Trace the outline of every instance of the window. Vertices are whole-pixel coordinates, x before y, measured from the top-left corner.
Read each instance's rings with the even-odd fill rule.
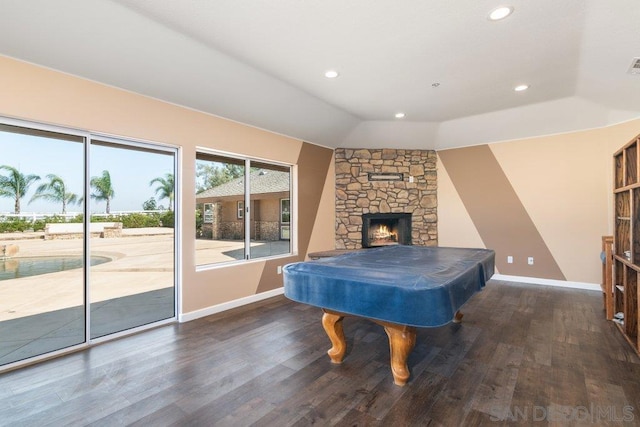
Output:
[[[282,199],[281,202],[281,207],[280,212],[281,218],[280,222],[287,225],[290,221],[290,199]]]
[[[231,262],[289,254],[292,252],[291,235],[291,166],[251,159],[229,156],[203,150],[196,153],[196,218],[203,217],[201,222],[196,221],[196,252],[195,257],[197,266]],[[207,214],[207,209],[211,211],[211,215]]]
[[[290,238],[290,199],[281,199],[280,204],[280,239],[285,240],[291,239]]]
[[[203,204],[203,208],[204,206],[203,221],[204,223],[209,224],[213,223],[213,204],[211,203],[207,203]]]
[[[244,216],[244,202],[242,201],[238,201],[237,204],[237,217],[238,219],[242,219]]]

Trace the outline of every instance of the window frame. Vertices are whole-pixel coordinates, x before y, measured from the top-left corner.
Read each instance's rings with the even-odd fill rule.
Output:
[[[274,160],[242,155],[213,149],[207,147],[197,146],[195,162],[202,159],[197,156],[210,156],[221,160],[228,159],[236,163],[240,161],[244,162],[244,196],[242,201],[237,201],[236,210],[236,217],[243,220],[245,230],[244,237],[244,259],[198,264],[197,256],[195,258],[195,272],[250,262],[263,261],[280,258],[285,258],[296,256],[298,252],[297,241],[297,211],[296,207],[297,195],[297,165]],[[287,168],[289,175],[289,198],[290,203],[289,242],[289,251],[285,253],[261,257],[251,258],[251,245],[250,226],[252,211],[250,181],[251,168],[260,166],[252,166],[252,162],[261,165],[273,166],[275,168]],[[242,213],[243,217],[239,217],[239,203],[243,203]],[[277,202],[281,206],[281,197]],[[198,179],[197,172],[194,179]],[[279,221],[281,216],[279,211]]]
[[[280,240],[287,240],[291,241],[291,217],[292,213],[291,204],[291,198],[281,198],[279,202],[280,208],[279,221],[280,219],[279,230],[279,236]],[[289,207],[287,214],[289,215],[289,221],[283,221],[283,216],[285,212],[283,208],[283,202],[288,201]]]
[[[203,223],[210,224],[214,223],[213,222],[213,203],[203,203]]]
[[[243,219],[244,217],[244,200],[240,201],[237,201],[236,211],[236,218],[239,219]]]

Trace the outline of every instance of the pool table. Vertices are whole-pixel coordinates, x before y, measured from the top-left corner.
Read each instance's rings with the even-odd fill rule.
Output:
[[[322,324],[332,344],[328,354],[333,363],[341,363],[346,352],[346,345],[342,324],[344,317],[348,315],[364,317],[382,325],[389,338],[392,374],[397,385],[405,385],[410,375],[406,361],[415,344],[417,327],[440,327],[452,321],[458,322],[463,318],[459,308],[475,294],[483,288],[494,272],[495,254],[493,250],[485,249],[430,247],[405,245],[392,245],[364,250],[312,261],[289,264],[284,267],[284,295],[291,300],[319,307],[323,310]]]

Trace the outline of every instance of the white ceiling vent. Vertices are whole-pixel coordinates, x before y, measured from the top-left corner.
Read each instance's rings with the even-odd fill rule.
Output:
[[[634,58],[633,59],[631,65],[629,68],[628,73],[631,74],[640,74],[640,58],[638,57]]]

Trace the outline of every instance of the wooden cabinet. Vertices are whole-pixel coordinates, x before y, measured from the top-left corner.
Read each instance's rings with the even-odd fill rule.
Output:
[[[636,351],[640,351],[640,342],[638,338],[638,299],[640,267],[640,181],[638,173],[639,169],[640,134],[614,154],[614,220],[613,263],[612,282],[614,319],[624,335]]]

